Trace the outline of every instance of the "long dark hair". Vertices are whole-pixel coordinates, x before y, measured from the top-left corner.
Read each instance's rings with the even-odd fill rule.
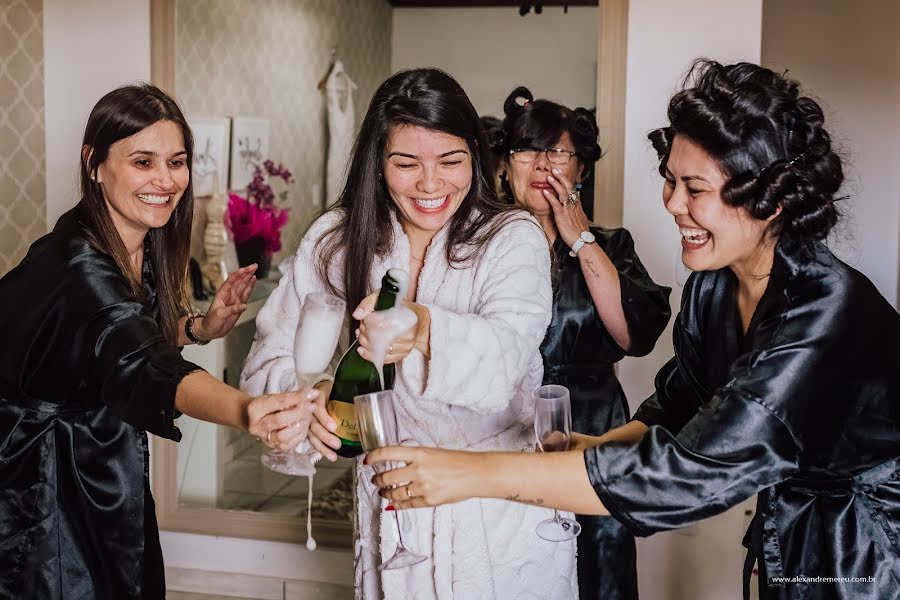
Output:
[[[391,129],[399,125],[411,125],[447,133],[465,140],[472,158],[473,175],[470,190],[448,224],[447,260],[451,265],[459,266],[477,255],[507,220],[494,218],[512,210],[497,198],[493,183],[490,152],[478,114],[460,85],[447,73],[431,67],[400,72],[385,80],[374,94],[356,139],[346,185],[332,210],[343,211],[343,218],[321,238],[317,272],[333,293],[344,294],[349,312],[368,294],[372,265],[375,257],[389,254],[394,241],[390,219],[397,211],[382,176],[385,146]],[[344,289],[340,290],[327,276],[328,268],[340,250],[345,250],[343,269]]]
[[[189,126],[175,101],[155,86],[144,83],[119,88],[105,95],[94,107],[88,119],[82,145],[90,150],[81,162],[80,181],[82,201],[79,207],[78,218],[88,242],[97,250],[112,257],[127,280],[135,298],[143,301],[144,295],[140,273],[134,272],[128,253],[111,217],[101,185],[90,178],[107,158],[110,146],[164,119],[180,126],[183,136],[188,170],[192,167],[193,139]],[[154,272],[162,332],[168,341],[175,344],[178,338],[177,323],[188,307],[184,286],[189,257],[193,202],[192,182],[189,183],[169,220],[163,227],[151,229],[148,234],[151,250],[148,256]]]
[[[529,88],[519,86],[511,92],[504,103],[504,118],[500,130],[495,132],[491,144],[497,154],[508,160],[510,150],[533,148],[538,150],[554,146],[564,133],[568,133],[574,146],[577,157],[582,167],[581,177],[588,177],[602,152],[598,142],[599,132],[594,113],[586,108],[579,107],[572,109],[552,101],[544,99],[535,100]],[[501,178],[502,190],[509,200],[514,200],[507,176]]]
[[[698,145],[717,161],[728,179],[722,189],[722,198],[728,205],[745,208],[755,219],[768,219],[781,207],[782,211],[768,227],[775,236],[785,231],[805,240],[825,238],[839,218],[836,195],[844,179],[841,159],[832,147],[830,135],[824,127],[823,111],[816,101],[800,94],[799,83],[758,65],[747,63],[739,63],[726,66],[714,61],[700,59],[695,62],[684,83],[684,89],[671,98],[668,110],[669,126],[650,132],[649,137],[660,158],[659,172],[664,176],[671,144],[676,135],[681,135]]]

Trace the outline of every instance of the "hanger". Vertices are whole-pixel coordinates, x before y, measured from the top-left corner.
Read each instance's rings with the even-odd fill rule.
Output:
[[[328,81],[337,62],[336,58],[337,46],[332,46],[330,53],[330,59],[329,64],[323,77],[320,81],[317,86],[320,90],[324,89]]]
[[[357,89],[357,85],[353,82],[345,70],[341,60],[337,60],[328,77],[325,87],[326,90],[347,91],[353,91]]]

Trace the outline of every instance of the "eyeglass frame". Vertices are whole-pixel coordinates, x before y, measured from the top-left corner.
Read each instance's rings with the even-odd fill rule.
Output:
[[[509,155],[511,159],[522,164],[532,164],[538,157],[542,152],[547,158],[548,162],[555,164],[568,164],[578,153],[574,151],[570,151],[565,148],[557,147],[551,147],[549,148],[540,149],[532,148],[518,148],[509,150]],[[557,162],[551,159],[549,154],[550,150],[567,154],[568,156],[563,162]],[[528,161],[516,160],[515,155],[522,152],[536,152],[534,159]]]

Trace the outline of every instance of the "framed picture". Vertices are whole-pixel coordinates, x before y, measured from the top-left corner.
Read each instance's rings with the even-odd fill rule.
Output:
[[[208,118],[193,118],[188,120],[194,136],[194,150],[192,176],[194,193],[196,197],[210,196],[217,192],[225,192],[228,188],[228,175],[230,152],[230,140],[231,120],[226,117],[210,117]]]
[[[255,167],[262,164],[269,154],[269,139],[270,123],[269,119],[240,117],[234,117],[232,121],[232,134],[230,172],[230,190],[239,190],[245,188],[251,180]]]

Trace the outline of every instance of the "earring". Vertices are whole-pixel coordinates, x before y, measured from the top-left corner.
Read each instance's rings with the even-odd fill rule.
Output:
[[[97,181],[96,172],[97,171],[92,171],[89,176],[89,178],[92,180],[90,181],[96,182]]]

